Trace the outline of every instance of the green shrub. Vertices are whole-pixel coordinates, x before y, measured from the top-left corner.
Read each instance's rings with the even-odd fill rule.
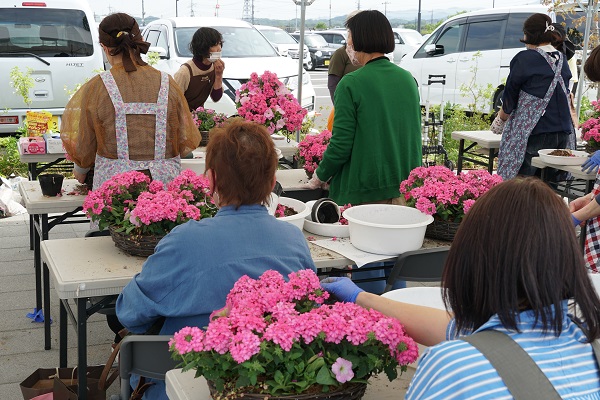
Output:
[[[20,161],[18,149],[18,138],[14,137],[2,137],[0,140],[0,176],[7,177],[12,174],[25,177],[28,177],[28,171],[27,164]]]

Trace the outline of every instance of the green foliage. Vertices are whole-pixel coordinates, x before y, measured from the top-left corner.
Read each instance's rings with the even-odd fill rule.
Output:
[[[33,69],[28,66],[27,71],[23,72],[16,66],[11,69],[10,74],[10,85],[15,89],[15,93],[22,97],[23,101],[27,106],[29,108],[31,104],[32,100],[29,96],[29,91],[34,87],[34,81],[31,75],[32,75]]]
[[[328,29],[328,25],[323,22],[318,22],[314,27],[315,30],[324,30]]]
[[[477,84],[478,61],[482,54],[479,50],[473,54],[472,59],[473,62],[469,70],[472,74],[471,78],[467,84],[462,83],[459,89],[461,96],[470,100],[467,106],[467,110],[476,113],[480,113],[489,110],[495,89],[493,85],[489,83],[484,86]]]
[[[28,175],[28,171],[27,164],[21,162],[19,157],[18,146],[18,137],[4,137],[0,139],[0,176],[8,177],[12,174],[25,177]]]
[[[146,63],[147,61],[148,65],[153,66],[157,64],[160,59],[160,56],[158,52],[150,51],[146,54]]]

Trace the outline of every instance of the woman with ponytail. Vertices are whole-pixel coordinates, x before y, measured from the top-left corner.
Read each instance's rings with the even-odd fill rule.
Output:
[[[141,55],[147,52],[149,44],[143,40],[138,24],[134,18],[124,13],[115,13],[104,18],[99,26],[100,43],[112,68],[92,78],[79,89],[66,106],[61,125],[61,135],[66,151],[75,164],[74,175],[81,182],[85,181],[88,172],[94,166],[93,188],[97,189],[101,184],[115,174],[135,170],[146,171],[152,178],[167,183],[180,173],[180,156],[185,156],[198,146],[201,137],[189,113],[187,102],[177,83],[167,74],[154,69],[142,60]]]

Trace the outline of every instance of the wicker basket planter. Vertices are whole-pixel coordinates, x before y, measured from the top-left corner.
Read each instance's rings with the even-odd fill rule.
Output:
[[[209,131],[201,130],[200,129],[201,136],[201,140],[199,144],[200,147],[206,147],[209,141]]]
[[[147,257],[153,254],[158,243],[164,236],[148,235],[134,235],[121,232],[117,232],[115,227],[109,226],[108,230],[109,230],[111,237],[117,248],[131,255],[145,257]]]
[[[239,399],[243,400],[247,399],[274,400],[357,400],[362,399],[367,387],[367,383],[347,383],[341,386],[336,390],[325,393],[320,392],[316,393],[312,393],[280,396],[272,396],[267,394],[249,393],[241,393],[233,396],[218,392],[212,382],[208,380],[207,381],[211,396],[214,399],[223,399],[234,400]]]
[[[436,239],[441,240],[452,241],[461,223],[438,220],[434,220],[431,224],[427,226],[425,236],[431,239]]]

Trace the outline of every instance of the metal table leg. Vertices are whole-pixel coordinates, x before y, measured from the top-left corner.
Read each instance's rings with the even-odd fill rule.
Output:
[[[67,319],[67,313],[64,302],[67,302],[68,300],[60,300],[59,323],[59,365],[62,369],[67,367],[67,350],[68,352],[67,343],[68,332],[67,330],[68,326]]]
[[[465,141],[464,139],[460,139],[459,144],[459,150],[457,164],[457,173],[459,173],[462,171],[463,165],[463,161],[464,147]]]
[[[45,350],[51,350],[51,333],[50,326],[51,322],[50,301],[50,282],[48,265],[42,262],[43,274],[43,284],[44,322]],[[48,222],[48,214],[41,214],[41,240],[48,240],[49,229]],[[41,242],[37,244],[38,248],[41,247]]]
[[[35,274],[36,296],[35,307],[37,312],[42,309],[42,281],[41,276],[42,272],[41,259],[40,243],[41,239],[40,236],[40,232],[38,229],[40,222],[40,217],[38,214],[33,215],[34,226],[33,224],[34,240],[34,262]]]
[[[34,244],[35,240],[34,233],[34,219],[32,215],[29,216],[30,232],[30,250],[34,250],[35,249]],[[28,172],[29,180],[35,180],[37,177],[37,163],[28,163]]]
[[[493,173],[494,157],[495,154],[494,149],[490,148],[489,150],[488,157],[489,164],[488,165],[488,171],[491,175]]]
[[[87,370],[87,312],[86,308],[87,298],[76,298],[77,306],[77,331],[78,339],[77,343],[78,353],[78,366],[77,370],[78,380],[78,396],[79,400],[87,400],[87,378],[86,374]]]

